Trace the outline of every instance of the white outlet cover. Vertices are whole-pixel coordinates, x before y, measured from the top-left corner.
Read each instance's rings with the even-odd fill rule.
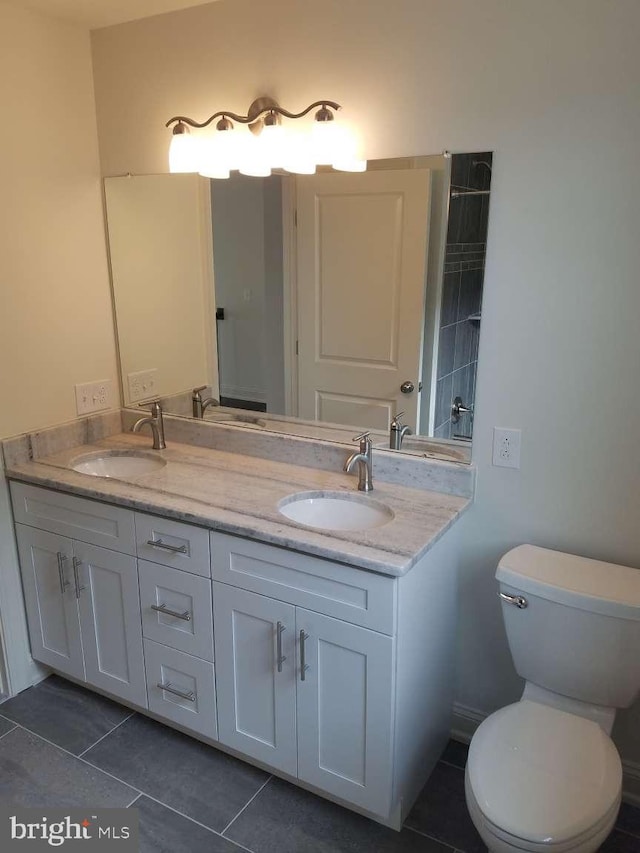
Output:
[[[105,379],[87,383],[75,384],[76,408],[78,415],[84,415],[113,408],[113,385],[112,380]]]
[[[520,465],[521,437],[521,430],[517,429],[495,427],[493,431],[493,455],[492,464],[495,466],[519,469]]]
[[[129,373],[127,379],[129,394],[129,403],[137,402],[155,397],[157,395],[158,373],[157,369],[154,368],[145,370]]]

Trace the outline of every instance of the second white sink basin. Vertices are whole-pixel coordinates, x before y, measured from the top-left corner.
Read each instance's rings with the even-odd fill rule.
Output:
[[[373,499],[354,494],[338,492],[302,492],[285,497],[278,505],[279,512],[291,520],[310,527],[327,530],[360,530],[381,527],[393,519],[394,514],[389,507]]]
[[[160,457],[133,451],[105,451],[98,453],[82,456],[72,462],[71,467],[76,471],[98,477],[113,478],[128,478],[150,473],[166,466],[165,460]]]

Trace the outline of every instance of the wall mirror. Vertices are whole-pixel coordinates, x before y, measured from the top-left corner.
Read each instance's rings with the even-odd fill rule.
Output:
[[[221,181],[188,174],[106,177],[105,198],[123,404],[133,406],[158,396],[169,413],[350,443],[354,431],[373,430],[378,446],[388,446],[390,423],[399,410],[411,432],[404,439],[401,451],[462,461],[470,459],[492,159],[489,152],[371,161],[366,173],[338,173],[331,170],[308,176],[276,174],[264,179],[236,175]]]

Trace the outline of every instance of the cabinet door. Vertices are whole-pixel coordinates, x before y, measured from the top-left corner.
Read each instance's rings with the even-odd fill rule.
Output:
[[[78,610],[75,594],[72,565],[73,554],[71,541],[64,537],[18,524],[16,530],[32,654],[35,659],[75,678],[84,680],[85,676]]]
[[[296,629],[298,644],[297,712],[298,734],[298,778],[383,817],[389,814],[392,782],[392,709],[394,640],[390,637],[299,608],[296,612]]]
[[[74,571],[79,605],[87,682],[112,694],[144,707],[147,703],[136,558],[94,546],[74,542]]]
[[[292,775],[296,775],[295,668],[295,608],[291,605],[216,582],[213,586],[213,604],[215,635],[215,652],[218,707],[218,734],[220,742]],[[280,647],[280,664],[277,658]]]

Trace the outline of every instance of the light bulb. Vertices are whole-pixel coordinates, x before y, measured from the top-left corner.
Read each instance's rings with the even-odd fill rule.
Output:
[[[183,129],[177,133],[174,131],[170,144],[169,155],[169,169],[171,173],[189,173],[198,171],[198,159],[199,149],[198,140],[190,134],[184,123],[179,123]]]
[[[288,130],[288,136],[286,149],[282,164],[282,168],[290,173],[301,174],[315,174],[316,170],[316,162],[312,148],[310,134],[305,132],[302,128],[296,126]]]
[[[223,179],[229,178],[230,170],[237,167],[237,150],[235,142],[235,132],[231,129],[217,130],[203,142],[199,173],[205,177]]]
[[[248,176],[263,177],[267,177],[271,175],[271,166],[267,159],[267,152],[261,144],[260,136],[255,136],[250,132],[245,135],[241,147],[239,161],[239,169],[240,173]]]
[[[331,165],[343,152],[345,145],[345,130],[335,119],[327,121],[314,121],[311,134],[311,144],[313,151],[312,155],[318,165]]]

